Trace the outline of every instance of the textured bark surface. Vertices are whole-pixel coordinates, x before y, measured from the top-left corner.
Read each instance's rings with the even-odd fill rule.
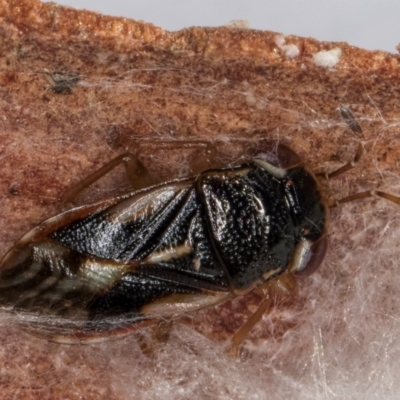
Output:
[[[361,50],[342,43],[329,43],[296,37],[283,37],[276,33],[228,28],[190,28],[172,34],[152,25],[26,0],[0,0],[0,226],[0,254],[4,254],[20,236],[44,219],[66,208],[59,200],[66,189],[125,150],[137,151],[143,163],[162,180],[185,175],[190,158],[200,153],[184,143],[213,142],[221,160],[233,161],[264,137],[284,142],[311,164],[333,169],[354,156],[359,139],[350,131],[338,113],[339,104],[349,106],[364,130],[366,153],[355,170],[333,180],[331,190],[338,197],[375,187],[399,195],[400,113],[400,82],[399,55]],[[134,337],[85,346],[66,346],[48,342],[20,331],[18,317],[0,314],[0,398],[38,399],[217,398],[355,398],[396,398],[399,388],[399,331],[400,310],[397,243],[400,232],[400,208],[381,200],[366,200],[336,208],[330,217],[330,246],[325,264],[315,275],[299,283],[299,289],[290,301],[277,300],[276,307],[252,332],[238,361],[227,357],[224,342],[257,306],[258,298],[251,296],[177,322],[170,341],[153,361],[142,355]],[[128,187],[121,168],[87,191],[82,202],[112,195]],[[333,49],[339,60],[330,67],[316,65],[315,54]]]

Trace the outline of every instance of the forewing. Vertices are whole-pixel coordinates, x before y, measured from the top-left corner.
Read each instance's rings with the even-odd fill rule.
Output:
[[[2,261],[0,269],[0,295],[1,303],[21,312],[34,312],[41,326],[52,329],[61,334],[77,329],[81,331],[107,331],[158,316],[166,317],[206,307],[220,302],[228,296],[228,284],[224,271],[216,261],[210,244],[204,215],[191,182],[184,181],[173,184],[163,185],[128,196],[73,210],[46,221],[22,238]]]
[[[142,192],[121,201],[105,209],[90,214],[80,219],[74,220],[51,233],[50,237],[58,243],[81,254],[90,255],[109,260],[119,260],[127,262],[134,260],[141,260],[153,251],[157,239],[184,206],[190,193],[193,189],[190,180],[177,183],[159,186],[147,191]]]

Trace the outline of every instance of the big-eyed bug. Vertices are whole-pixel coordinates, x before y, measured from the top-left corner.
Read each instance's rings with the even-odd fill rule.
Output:
[[[326,198],[321,188],[319,179],[289,147],[276,142],[263,149],[263,157],[255,157],[238,165],[209,169],[192,177],[156,184],[138,159],[130,153],[119,156],[69,191],[68,197],[72,197],[122,162],[128,167],[134,184],[139,190],[93,204],[74,208],[47,220],[23,236],[0,262],[0,304],[19,313],[29,313],[40,317],[30,326],[59,342],[93,340],[127,332],[190,312],[216,305],[255,290],[265,297],[257,311],[233,337],[232,346],[234,352],[270,305],[272,292],[289,293],[297,276],[306,276],[315,271],[324,259],[328,244],[326,232],[329,207],[375,194],[400,204],[399,198],[382,192],[362,192],[334,202]],[[354,160],[326,176],[334,177],[353,167],[364,151],[360,143]],[[196,161],[192,169],[196,172]]]

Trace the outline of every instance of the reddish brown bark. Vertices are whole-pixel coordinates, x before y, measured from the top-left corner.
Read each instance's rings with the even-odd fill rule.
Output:
[[[286,37],[285,46],[277,33],[227,28],[190,28],[174,33],[143,23],[65,8],[32,0],[1,0],[0,5],[0,184],[1,198],[0,221],[0,253],[4,254],[23,233],[64,207],[58,200],[68,187],[125,150],[139,151],[142,161],[156,175],[165,179],[183,174],[193,150],[182,151],[182,142],[212,141],[220,152],[220,157],[238,157],[261,138],[280,139],[312,164],[327,160],[341,160],[327,165],[332,167],[350,159],[357,149],[358,140],[338,114],[339,105],[348,105],[364,130],[366,153],[356,169],[334,180],[331,190],[343,197],[352,192],[378,187],[388,192],[400,194],[398,182],[400,144],[399,125],[400,73],[398,55],[355,48],[343,43],[329,43],[297,37]],[[373,338],[363,338],[362,331],[351,331],[363,310],[362,302],[346,303],[347,299],[365,296],[367,305],[374,304],[383,331],[392,334],[397,327],[390,322],[399,315],[396,301],[396,239],[393,233],[399,228],[398,209],[381,201],[361,201],[334,211],[330,228],[331,244],[325,265],[315,276],[301,283],[299,291],[289,303],[280,302],[272,315],[255,328],[239,365],[225,356],[222,341],[240,326],[259,300],[252,296],[197,315],[187,323],[178,323],[168,346],[155,362],[141,355],[133,338],[87,346],[64,346],[50,343],[20,331],[14,317],[2,316],[3,322],[0,326],[0,398],[37,398],[156,398],[155,379],[176,389],[177,399],[193,396],[188,387],[193,383],[200,398],[217,398],[222,392],[239,399],[241,391],[259,381],[256,390],[280,398],[285,394],[275,372],[311,386],[314,378],[334,381],[333,377],[318,378],[317,368],[310,367],[323,340],[330,343],[328,358],[330,365],[335,364],[335,349],[352,352],[355,358],[362,357]],[[115,193],[126,184],[120,170],[97,185],[101,193],[89,192],[85,201]],[[330,68],[315,65],[314,56],[318,51],[341,48],[340,62]],[[177,150],[156,149],[160,141],[177,144]],[[287,44],[297,45],[300,54],[288,59]],[[199,335],[192,325],[212,339],[211,343]],[[372,287],[358,293],[360,281]],[[246,368],[246,354],[256,361]],[[353,333],[359,347],[348,344]],[[232,383],[231,377],[242,376],[243,382]],[[336,360],[338,370],[346,367]],[[371,319],[372,329],[380,330]],[[363,319],[373,318],[369,311]],[[368,388],[367,378],[361,390]],[[368,303],[371,292],[376,297]]]

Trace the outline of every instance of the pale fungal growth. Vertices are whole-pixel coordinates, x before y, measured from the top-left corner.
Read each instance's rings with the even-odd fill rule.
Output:
[[[300,53],[300,51],[297,45],[293,44],[285,44],[286,40],[284,36],[283,35],[280,35],[276,36],[275,41],[276,45],[282,50],[287,58],[291,59],[297,57]]]
[[[339,48],[335,48],[330,50],[325,51],[321,51],[315,54],[314,54],[313,58],[314,62],[315,65],[328,68],[332,68],[336,66],[340,59],[342,52],[343,51]]]
[[[294,58],[298,56],[300,52],[300,51],[297,45],[293,44],[288,44],[290,45],[285,45],[283,49],[287,58]]]

